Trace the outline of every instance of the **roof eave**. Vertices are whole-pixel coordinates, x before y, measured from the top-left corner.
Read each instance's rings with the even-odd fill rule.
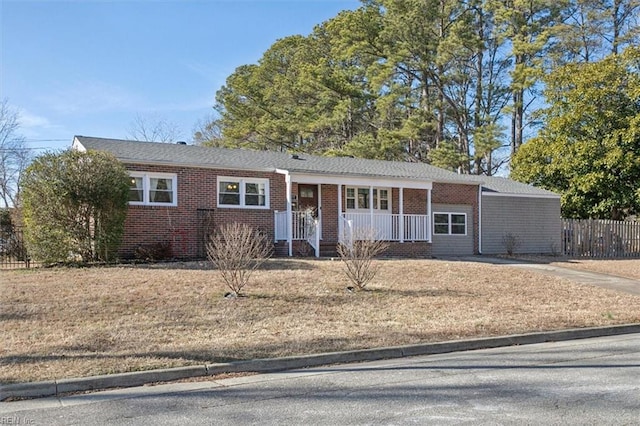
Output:
[[[171,167],[194,168],[220,170],[237,170],[257,172],[264,172],[273,173],[277,171],[275,167],[264,168],[238,167],[234,167],[211,164],[202,164],[184,163],[173,161],[143,160],[127,158],[117,157],[122,163],[130,165],[138,165]]]

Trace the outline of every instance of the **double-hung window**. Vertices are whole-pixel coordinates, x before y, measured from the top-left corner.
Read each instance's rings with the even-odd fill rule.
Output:
[[[390,209],[390,193],[389,189],[379,188],[373,188],[373,197],[369,196],[371,195],[369,187],[346,187],[346,208],[349,210],[368,210],[372,206],[374,210],[389,211]]]
[[[177,174],[160,173],[130,172],[130,177],[129,204],[134,205],[146,205],[173,206],[177,205]]]
[[[228,177],[218,177],[218,207],[244,208],[263,209],[269,209],[269,179]]]
[[[434,234],[445,235],[466,235],[466,214],[462,213],[434,213]]]

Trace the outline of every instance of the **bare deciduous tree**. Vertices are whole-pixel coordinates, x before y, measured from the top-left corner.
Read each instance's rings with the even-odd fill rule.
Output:
[[[32,158],[32,154],[26,146],[24,137],[17,133],[20,126],[19,119],[19,113],[10,107],[6,99],[0,102],[0,207],[10,207],[18,205],[20,182],[22,175]]]
[[[219,119],[216,119],[213,115],[199,120],[196,123],[193,130],[193,139],[196,144],[205,146],[214,147],[225,146]]]
[[[385,251],[388,247],[388,243],[379,239],[374,229],[366,228],[359,228],[348,238],[344,239],[338,246],[338,253],[345,266],[345,271],[348,278],[358,289],[362,290],[376,275],[378,268],[373,262],[374,258]]]
[[[234,296],[241,296],[241,291],[248,282],[251,275],[271,254],[271,250],[267,237],[248,225],[235,222],[220,226],[217,234],[213,235],[207,245],[207,253],[210,260],[216,267]]]
[[[128,130],[129,137],[135,140],[153,142],[163,142],[167,143],[172,142],[176,142],[179,138],[181,133],[179,127],[176,123],[170,122],[166,118],[157,116],[145,116],[137,114],[130,126]]]

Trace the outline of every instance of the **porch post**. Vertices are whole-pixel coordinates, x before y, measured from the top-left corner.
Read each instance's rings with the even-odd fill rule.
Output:
[[[427,190],[427,238],[429,242],[432,242],[432,223],[431,225],[432,219],[432,191],[429,187]]]
[[[404,218],[403,203],[404,205],[403,196],[404,188],[401,186],[399,189],[399,233],[400,243],[404,243]]]
[[[322,238],[322,223],[323,225],[322,216],[322,193],[321,189],[322,185],[318,183],[317,188],[318,186],[318,207],[317,216],[318,224],[316,232],[317,232],[319,240],[320,239]]]
[[[291,177],[288,173],[285,175],[286,189],[286,196],[287,218],[287,234],[288,254],[291,258],[293,254],[292,249],[293,234],[292,205],[292,188]]]
[[[373,205],[373,186],[369,186],[369,202],[370,208],[369,206],[370,212],[370,225],[369,223],[371,233],[376,232],[377,234],[377,229],[375,232],[374,229],[373,216],[374,212]],[[381,236],[376,235],[376,238],[379,238]]]
[[[338,197],[337,201],[338,211],[338,241],[341,242],[343,237],[343,229],[342,208],[342,184],[338,184]]]

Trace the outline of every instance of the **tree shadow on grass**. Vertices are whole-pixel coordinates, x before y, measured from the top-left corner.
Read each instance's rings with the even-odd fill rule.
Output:
[[[389,288],[370,288],[372,289],[365,288],[363,292],[369,292],[376,294],[385,295],[389,297],[409,297],[413,298],[430,297],[454,297],[459,298],[463,297],[465,298],[478,296],[478,294],[473,292],[444,289],[429,289],[429,288],[414,290],[404,290]]]
[[[198,261],[179,261],[148,263],[142,263],[131,265],[132,267],[144,269],[177,270],[216,270],[215,266],[208,260],[200,260]],[[309,262],[301,259],[292,259],[268,258],[257,270],[312,270],[316,267]]]
[[[314,339],[288,340],[272,343],[260,343],[242,348],[217,348],[170,351],[166,350],[112,353],[104,352],[87,352],[87,346],[77,347],[73,345],[62,345],[52,349],[50,354],[24,354],[4,356],[0,357],[0,366],[7,365],[24,368],[32,365],[36,367],[44,363],[70,362],[77,366],[85,361],[91,363],[96,372],[91,374],[120,373],[147,370],[151,368],[163,368],[162,360],[173,360],[165,364],[173,367],[180,366],[238,362],[258,359],[313,354],[351,349],[363,349],[368,346],[354,344],[351,338],[315,338]],[[6,384],[26,381],[22,378],[17,376],[5,376],[0,378],[0,383]],[[141,359],[142,365],[138,368],[126,368],[132,359]],[[75,376],[68,374],[66,369],[60,368],[60,374],[56,374],[56,378],[70,377]],[[99,365],[102,360],[104,365]],[[145,367],[145,361],[149,366]]]
[[[7,321],[18,321],[27,320],[32,318],[36,316],[36,314],[35,313],[25,312],[0,312],[0,322]]]

